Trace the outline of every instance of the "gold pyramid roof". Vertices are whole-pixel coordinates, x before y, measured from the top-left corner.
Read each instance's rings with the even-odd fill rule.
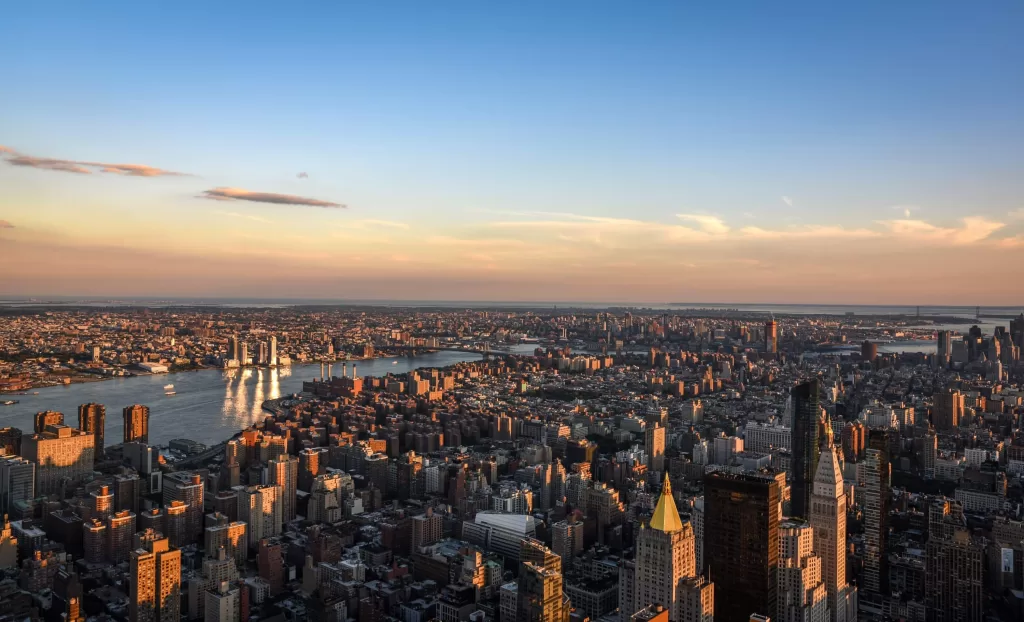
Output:
[[[654,529],[660,530],[664,532],[672,532],[681,530],[683,526],[672,494],[670,482],[666,473],[662,491],[653,516],[650,521],[649,526]]]

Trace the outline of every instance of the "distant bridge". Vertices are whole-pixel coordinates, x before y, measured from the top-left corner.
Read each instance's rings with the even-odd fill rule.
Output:
[[[477,354],[484,355],[500,355],[511,354],[510,350],[502,348],[493,348],[488,347],[482,348],[442,347],[412,346],[378,346],[374,349],[384,352],[407,352],[412,353],[423,352],[446,351]]]

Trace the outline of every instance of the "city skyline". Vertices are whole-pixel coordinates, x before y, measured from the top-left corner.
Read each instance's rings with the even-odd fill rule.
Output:
[[[602,3],[438,8],[314,6],[294,14],[262,6],[241,12],[186,3],[169,11],[112,2],[96,8],[18,6],[0,28],[0,48],[19,61],[7,71],[0,116],[0,163],[0,296],[171,296],[513,301],[560,300],[623,302],[693,300],[750,303],[1021,305],[1003,281],[1006,268],[1024,262],[1024,152],[1023,84],[1013,76],[1024,55],[1018,32],[1024,9],[1011,1],[969,6],[951,2],[772,7],[746,2],[742,8],[649,3],[641,8]]]

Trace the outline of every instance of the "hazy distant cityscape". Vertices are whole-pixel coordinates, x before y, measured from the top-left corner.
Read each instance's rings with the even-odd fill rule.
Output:
[[[625,309],[377,306],[147,306],[134,304],[7,307],[0,328],[0,508],[8,517],[0,533],[1,617],[128,620],[227,619],[566,621],[933,620],[1014,619],[1023,609],[1020,566],[1024,561],[1024,439],[1019,428],[1024,409],[1024,314],[1006,309],[841,309],[839,314],[678,307]]]

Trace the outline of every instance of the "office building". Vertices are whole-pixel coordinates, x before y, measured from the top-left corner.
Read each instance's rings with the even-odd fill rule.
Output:
[[[224,581],[215,588],[206,591],[204,595],[205,599],[205,622],[240,622],[241,602],[241,589],[236,583]]]
[[[95,435],[94,448],[95,459],[100,462],[104,457],[105,415],[105,405],[94,403],[79,405],[78,416],[78,426],[81,431]]]
[[[572,604],[563,593],[563,583],[561,559],[539,541],[531,538],[525,538],[521,541],[520,568],[517,584],[517,622],[568,622]]]
[[[14,456],[21,455],[21,443],[23,435],[20,429],[12,427],[0,428],[0,455]]]
[[[791,516],[806,518],[819,456],[819,425],[822,411],[819,398],[820,390],[819,381],[814,379],[797,386],[791,390],[793,406],[792,433],[791,451],[792,453]]]
[[[60,426],[64,425],[64,417],[63,413],[55,411],[44,411],[35,413],[34,420],[34,434],[42,434],[45,430],[47,426]]]
[[[89,519],[84,522],[82,527],[83,531],[82,544],[84,555],[83,560],[89,564],[102,564],[106,560],[107,548],[107,527],[104,522],[96,519]]]
[[[204,493],[205,489],[201,474],[185,472],[174,472],[166,475],[163,481],[163,502],[165,506],[170,506],[173,501],[178,501],[185,505],[185,522],[184,541],[189,544],[196,541],[202,536],[203,524]],[[182,546],[182,544],[175,544],[175,546]]]
[[[669,607],[669,618],[671,622],[683,622],[685,618],[680,608],[682,602],[677,593],[681,579],[696,576],[695,539],[691,523],[682,523],[672,493],[670,482],[666,474],[658,502],[652,518],[647,525],[642,525],[637,536],[635,561],[635,590],[632,610],[637,611],[656,603],[663,603]]]
[[[214,556],[218,550],[223,549],[228,557],[234,561],[239,568],[244,568],[247,557],[247,541],[246,537],[247,525],[241,521],[231,521],[226,515],[219,512],[215,512],[206,516],[207,525],[205,529],[204,546],[207,556]]]
[[[442,517],[434,514],[433,508],[428,507],[424,514],[412,517],[411,522],[411,551],[414,553],[418,552],[421,547],[432,545],[440,540],[442,535],[443,523]]]
[[[13,568],[17,565],[18,557],[18,539],[14,534],[13,529],[9,520],[5,514],[2,525],[0,523],[0,570],[9,568]]]
[[[984,619],[985,609],[983,575],[985,563],[984,542],[976,540],[968,527],[959,503],[949,499],[938,499],[929,507],[929,537],[926,550],[925,593],[928,620],[936,622],[980,622]],[[1002,549],[1009,552],[1011,574],[1014,566],[1014,554],[1012,550]]]
[[[36,495],[46,495],[58,493],[66,486],[68,491],[77,485],[92,471],[94,462],[94,436],[69,427],[62,424],[48,425],[42,433],[35,434],[23,439],[23,457],[36,464]]]
[[[778,574],[778,602],[777,619],[781,622],[826,622],[830,620],[826,587],[822,577],[822,559],[813,553],[814,530],[809,524],[790,519],[780,524],[780,554]]]
[[[715,580],[714,597],[715,619],[719,622],[745,622],[752,613],[777,611],[777,575],[779,552],[779,530],[784,474],[767,472],[749,473],[711,472],[704,477],[704,576],[709,576]]]
[[[645,429],[645,451],[648,463],[647,465],[650,470],[656,473],[661,473],[665,471],[665,454],[666,428],[660,425],[655,425]]]
[[[119,511],[106,517],[106,535],[107,539],[106,558],[111,564],[118,564],[129,560],[136,531],[136,515],[129,511]]]
[[[269,461],[267,467],[268,476],[267,480],[268,484],[280,487],[281,491],[280,499],[282,522],[286,523],[295,519],[296,515],[295,505],[296,501],[296,493],[299,476],[299,459],[289,455],[283,455]]]
[[[276,336],[271,335],[268,340],[268,359],[267,364],[274,367],[277,363],[277,340]]]
[[[846,561],[846,521],[848,506],[840,464],[831,434],[826,433],[813,484],[809,520],[814,532],[813,543],[813,552],[822,562],[822,579],[825,585],[831,622],[856,622],[856,589],[848,584]]]
[[[284,565],[282,544],[275,539],[264,538],[258,542],[258,576],[268,583],[270,595],[275,595],[281,592],[284,586]]]
[[[961,420],[964,415],[965,403],[965,396],[958,390],[947,390],[935,393],[933,397],[933,410],[932,423],[937,431],[950,431],[959,427]]]
[[[148,428],[150,411],[147,406],[137,404],[128,406],[123,409],[124,434],[123,439],[123,443],[138,442],[145,444],[149,444]]]
[[[178,500],[173,500],[163,508],[163,528],[171,546],[178,548],[191,544],[193,539],[190,535],[188,527],[188,514],[189,506],[183,502]]]
[[[36,464],[17,455],[0,456],[0,515],[14,514],[15,507],[21,505],[26,506],[35,498],[36,476]]]
[[[765,352],[770,353],[777,353],[777,322],[773,319],[766,322],[765,329]]]
[[[488,551],[492,551],[514,561],[520,561],[520,541],[526,538],[533,538],[536,534],[536,520],[532,516],[513,514],[503,514],[490,511],[477,512],[473,523],[466,521],[463,525],[463,538],[469,542],[478,545]]]
[[[863,572],[861,582],[861,598],[868,596],[876,600],[888,590],[888,580],[887,567],[888,562],[886,537],[888,528],[890,497],[890,482],[889,441],[888,434],[881,430],[871,430],[861,472],[862,487],[859,493],[861,497],[863,510],[864,544]]]
[[[583,522],[578,520],[574,513],[565,519],[552,525],[552,551],[561,558],[563,567],[571,567],[573,557],[583,552],[584,544]]]
[[[279,535],[282,530],[282,515],[281,488],[277,486],[265,485],[241,487],[235,489],[238,494],[238,519],[247,524],[248,546],[255,550],[262,539]]]
[[[861,345],[861,357],[863,361],[874,362],[878,355],[878,348],[877,344],[866,339]]]
[[[325,472],[328,464],[328,448],[317,447],[315,448],[305,448],[300,451],[298,457],[298,476],[297,485],[298,489],[307,492],[311,492],[313,483],[317,476]]]
[[[167,539],[151,532],[143,532],[143,538],[137,537],[136,548],[130,554],[130,583],[129,616],[130,622],[180,622],[181,577],[181,552],[171,548]]]

